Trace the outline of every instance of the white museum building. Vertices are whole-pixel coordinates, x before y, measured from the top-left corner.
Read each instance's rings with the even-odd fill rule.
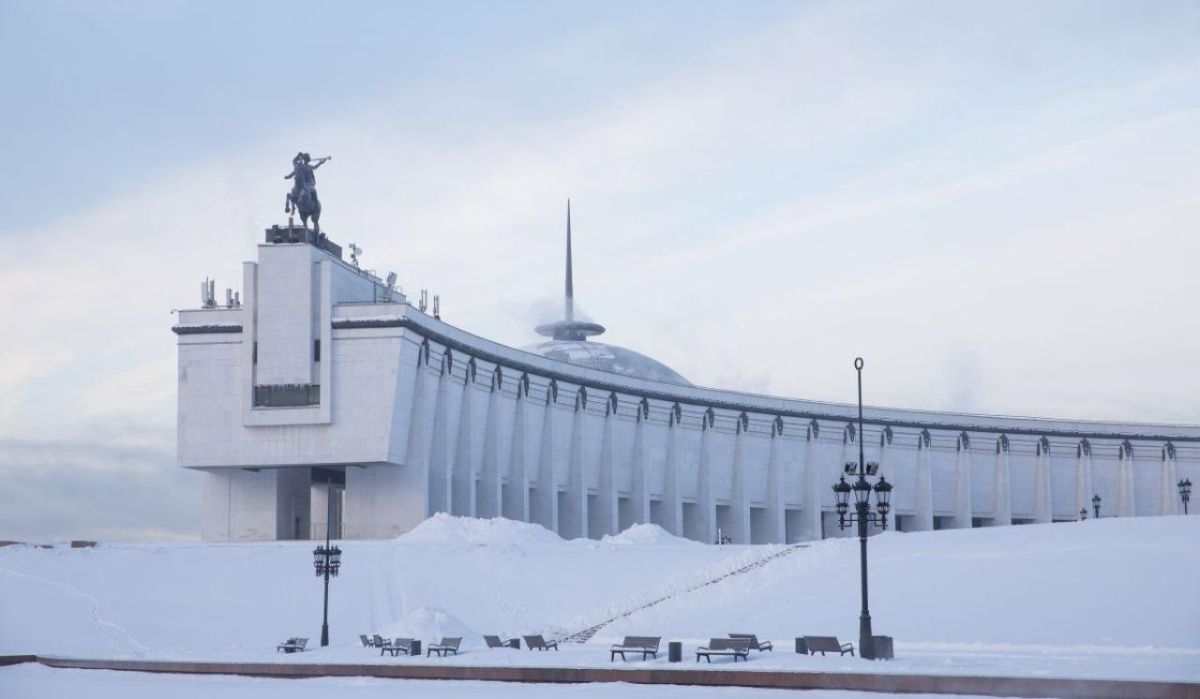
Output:
[[[203,473],[202,537],[210,541],[323,538],[329,492],[334,497],[332,534],[348,538],[396,537],[436,512],[537,522],[565,537],[601,537],[640,522],[655,522],[674,534],[709,543],[724,535],[738,543],[794,542],[838,535],[832,487],[847,461],[858,461],[859,443],[895,488],[891,501],[896,528],[904,531],[1076,520],[1100,497],[1103,517],[1176,514],[1178,480],[1200,476],[1199,426],[1004,417],[867,406],[861,435],[854,406],[695,387],[667,366],[630,350],[590,340],[604,327],[573,319],[568,226],[567,306],[564,320],[537,328],[551,339],[524,349],[500,345],[444,322],[371,273],[343,260],[340,247],[302,227],[272,227],[253,262],[244,262],[242,291],[219,304],[206,281],[203,308],[179,311],[173,330],[178,336],[178,464]]]

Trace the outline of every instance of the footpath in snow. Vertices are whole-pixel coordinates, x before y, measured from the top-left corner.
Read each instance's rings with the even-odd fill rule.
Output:
[[[1200,517],[1140,518],[921,533],[886,533],[870,539],[871,608],[876,632],[896,638],[897,660],[875,663],[852,658],[798,656],[790,652],[795,635],[834,635],[856,643],[859,598],[857,540],[831,539],[788,551],[784,546],[708,546],[678,539],[649,524],[600,541],[562,539],[542,527],[505,520],[476,520],[438,515],[395,541],[343,541],[343,572],[330,585],[331,647],[293,656],[274,653],[274,645],[288,636],[307,636],[313,646],[320,637],[321,583],[311,573],[311,541],[228,544],[107,544],[87,549],[15,547],[0,548],[0,652],[71,656],[289,662],[494,664],[608,666],[607,645],[626,634],[663,636],[663,654],[649,665],[666,667],[666,641],[684,641],[686,665],[696,666],[687,652],[710,637],[745,631],[776,642],[777,652],[758,654],[735,669],[931,673],[1200,681],[1200,596],[1194,592],[1200,569]],[[465,652],[457,658],[383,658],[358,643],[360,632],[423,639],[463,635]],[[585,645],[564,644],[560,653],[485,650],[481,634],[566,636],[607,621]],[[713,671],[735,670],[730,663],[713,663]]]

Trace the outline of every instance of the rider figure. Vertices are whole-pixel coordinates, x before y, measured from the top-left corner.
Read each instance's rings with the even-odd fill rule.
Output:
[[[314,205],[319,201],[316,193],[314,170],[323,165],[327,158],[318,159],[315,165],[310,164],[311,158],[309,154],[304,152],[299,152],[293,159],[293,172],[285,176],[285,179],[294,179],[293,188],[288,200],[293,207],[299,208],[299,203],[303,194],[307,189],[310,194]]]

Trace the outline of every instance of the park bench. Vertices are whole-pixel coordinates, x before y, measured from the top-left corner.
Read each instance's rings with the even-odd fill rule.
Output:
[[[541,651],[548,650],[552,648],[557,651],[558,647],[556,641],[551,641],[547,642],[542,635],[527,635],[523,637],[528,649],[532,650],[536,649]]]
[[[462,640],[462,637],[443,637],[439,643],[435,644],[430,644],[427,649],[427,658],[430,654],[435,653],[442,657],[451,652],[456,655]]]
[[[773,644],[769,641],[764,641],[760,642],[754,634],[746,634],[730,633],[728,637],[738,639],[738,638],[747,639],[749,642],[750,648],[759,651],[773,651]]]
[[[711,664],[711,656],[715,655],[722,656],[733,656],[735,664],[739,657],[747,661],[750,644],[749,640],[744,638],[714,638],[709,641],[707,646],[700,646],[696,652],[696,663],[702,656]]]
[[[286,653],[304,652],[308,638],[290,638],[277,646],[277,652],[282,651]]]
[[[805,636],[804,638],[810,655],[819,652],[824,656],[828,652],[837,652],[841,655],[848,653],[854,656],[854,647],[852,643],[840,643],[836,637],[816,636]]]
[[[488,648],[520,648],[520,639],[513,639],[501,640],[499,636],[493,635],[484,635],[483,637]]]
[[[397,638],[388,642],[385,638],[383,644],[379,646],[381,651],[381,656],[385,653],[389,653],[394,657],[401,653],[409,656],[414,639],[406,638]]]
[[[365,647],[373,647],[374,643],[373,639],[364,634],[360,634],[360,640],[364,648]]]
[[[660,643],[662,637],[651,637],[625,636],[621,644],[613,645],[610,649],[610,662],[615,661],[615,656],[619,654],[625,660],[625,653],[640,653],[643,660],[652,657],[656,658]]]

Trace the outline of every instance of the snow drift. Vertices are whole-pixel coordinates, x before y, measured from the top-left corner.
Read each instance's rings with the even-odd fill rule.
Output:
[[[480,519],[454,516],[444,513],[437,513],[395,540],[406,544],[433,545],[445,545],[538,546],[562,544],[566,542],[553,532],[538,524],[526,523],[503,518]]]
[[[743,573],[727,575],[784,548],[777,546],[711,546],[679,541],[652,527],[635,528],[606,542],[564,541],[537,525],[437,516],[395,541],[342,541],[342,572],[329,586],[332,644],[349,648],[363,632],[432,638],[463,635],[465,646],[482,644],[478,634],[570,633],[617,616],[593,638],[603,644],[628,632],[694,640],[741,630],[779,641],[806,634],[856,635],[859,600],[857,541],[848,538],[815,542]],[[913,647],[1145,647],[1147,657],[1200,652],[1200,597],[1194,590],[1200,567],[1200,517],[1175,516],[879,535],[870,542],[871,607],[876,631]],[[311,573],[311,541],[231,544],[104,544],[91,549],[0,547],[0,652],[104,656],[261,656],[287,636],[319,637],[322,585]],[[663,596],[668,599],[636,612],[639,606]]]
[[[660,526],[652,523],[643,523],[634,525],[617,535],[606,535],[601,540],[606,543],[621,545],[702,545],[697,542],[672,535]]]

